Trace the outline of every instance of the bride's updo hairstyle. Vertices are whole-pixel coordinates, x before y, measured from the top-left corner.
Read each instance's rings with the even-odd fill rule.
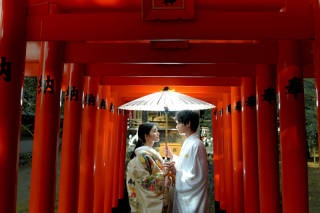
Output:
[[[141,124],[138,129],[138,141],[134,150],[133,151],[132,156],[131,154],[131,158],[132,160],[135,156],[135,150],[140,147],[144,145],[146,141],[145,139],[145,135],[150,135],[150,131],[151,131],[154,125],[154,124],[146,122],[146,123]]]

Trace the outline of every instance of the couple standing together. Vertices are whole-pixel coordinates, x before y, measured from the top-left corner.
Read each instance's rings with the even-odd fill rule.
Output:
[[[171,160],[172,162],[164,163],[159,153],[152,148],[154,143],[159,141],[159,133],[155,125],[150,123],[145,123],[140,125],[138,131],[139,140],[128,164],[127,183],[128,194],[131,212],[154,213],[168,212],[179,213],[209,213],[209,203],[207,193],[208,178],[207,155],[204,144],[199,139],[196,131],[199,124],[199,113],[189,110],[185,110],[178,113],[175,118],[177,125],[177,129],[180,134],[185,134],[186,139],[183,144],[179,157],[173,154],[169,147],[164,146],[164,152]],[[171,181],[168,177],[170,171],[175,177],[175,187],[172,187]],[[173,203],[172,207],[169,209],[169,203]]]

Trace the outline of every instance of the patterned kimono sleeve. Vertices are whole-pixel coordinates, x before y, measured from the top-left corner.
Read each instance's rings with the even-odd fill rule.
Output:
[[[136,194],[135,181],[132,180],[132,177],[131,177],[129,172],[127,172],[126,181],[127,188],[129,201],[130,206],[131,210],[131,212],[137,212],[136,207],[137,205]],[[130,167],[132,162],[130,161],[128,165],[128,167]]]
[[[154,193],[155,194],[162,194],[164,191],[164,185],[165,185],[164,181],[164,177],[158,165],[152,157],[148,153],[144,153],[139,155],[137,159],[139,163],[138,167],[142,168],[139,171],[135,172],[135,177],[136,181],[143,189]]]

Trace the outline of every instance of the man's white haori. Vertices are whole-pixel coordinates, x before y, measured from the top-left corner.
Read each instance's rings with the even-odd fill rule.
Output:
[[[194,133],[187,138],[183,144],[179,157],[173,154],[173,161],[175,161],[176,173],[175,193],[174,197],[173,212],[176,213],[209,213],[209,202],[207,192],[208,180],[208,176],[207,155],[205,147],[202,141],[198,137],[197,133]]]

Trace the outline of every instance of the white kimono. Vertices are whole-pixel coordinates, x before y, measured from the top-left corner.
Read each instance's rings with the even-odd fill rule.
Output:
[[[183,144],[179,157],[175,155],[173,157],[173,161],[175,161],[176,173],[175,193],[174,198],[173,209],[173,213],[209,213],[209,202],[207,193],[208,183],[208,176],[207,155],[205,147],[203,143],[199,139],[197,133],[194,133],[187,138]]]

